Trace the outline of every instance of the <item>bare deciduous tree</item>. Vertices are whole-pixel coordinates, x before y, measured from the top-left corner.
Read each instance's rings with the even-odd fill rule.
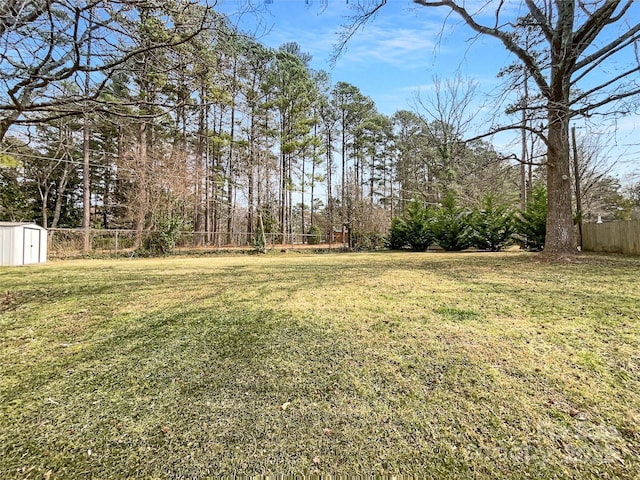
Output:
[[[87,101],[98,99],[110,77],[131,59],[144,52],[176,46],[190,41],[209,26],[211,19],[211,9],[193,1],[165,3],[145,0],[93,0],[85,3],[68,0],[9,0],[0,6],[0,141],[13,124],[41,123],[57,118],[81,114]],[[167,27],[165,33],[150,43],[136,43],[139,10],[146,10],[159,17]],[[90,76],[89,93],[81,87],[71,94],[65,85],[72,84],[84,87],[86,76]],[[199,13],[195,16],[186,14],[194,9]],[[91,45],[92,52],[88,61],[87,52]],[[93,108],[102,108],[98,103]]]

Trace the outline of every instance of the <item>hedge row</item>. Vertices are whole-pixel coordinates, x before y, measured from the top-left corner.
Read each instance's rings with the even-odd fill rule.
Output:
[[[483,250],[498,251],[516,242],[520,243],[525,249],[538,250],[543,248],[546,229],[546,188],[537,186],[533,191],[525,211],[516,211],[509,205],[499,203],[493,196],[488,195],[483,199],[481,207],[469,210],[459,205],[454,195],[449,194],[437,208],[427,207],[420,201],[414,200],[410,202],[403,216],[394,218],[387,241],[388,247],[392,249],[408,249],[423,251],[435,244],[448,251],[458,251],[473,247]]]

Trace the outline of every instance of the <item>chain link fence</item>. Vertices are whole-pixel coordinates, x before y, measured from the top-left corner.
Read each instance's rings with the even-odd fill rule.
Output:
[[[140,248],[157,232],[148,230],[142,231],[119,229],[90,229],[90,246],[89,255],[101,257],[134,257],[141,254]],[[247,232],[238,233],[218,232],[194,232],[184,231],[178,237],[174,249],[176,253],[201,253],[223,251],[255,251],[254,242],[255,235]],[[284,238],[280,233],[265,233],[265,248],[269,250],[295,248],[308,249],[342,249],[346,246],[335,238],[331,239],[325,236],[298,234],[285,234]],[[84,229],[67,229],[57,228],[48,230],[48,257],[53,258],[71,258],[84,256],[83,252],[84,236]]]

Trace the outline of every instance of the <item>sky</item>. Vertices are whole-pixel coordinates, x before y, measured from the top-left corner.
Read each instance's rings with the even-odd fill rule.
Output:
[[[353,84],[374,100],[379,112],[389,115],[400,109],[415,109],[417,92],[424,98],[428,98],[433,89],[434,78],[451,79],[458,73],[463,77],[475,81],[478,93],[471,105],[474,114],[478,114],[468,132],[469,136],[484,133],[496,94],[503,88],[504,80],[497,77],[499,70],[513,62],[513,57],[495,40],[477,36],[455,17],[444,23],[448,9],[420,7],[409,0],[387,0],[387,4],[349,40],[343,53],[332,64],[332,59],[344,25],[357,13],[358,2],[346,0],[250,0],[256,11],[246,12],[247,0],[217,0],[216,10],[226,14],[241,30],[253,35],[263,44],[276,48],[287,42],[297,42],[303,51],[312,55],[311,68],[329,72],[334,83],[341,81]],[[615,171],[622,181],[640,181],[640,116],[625,117],[616,124],[617,135],[604,138],[602,154],[616,164]],[[519,152],[518,133],[495,136],[492,142],[496,148],[504,153]],[[375,4],[377,0],[360,0],[360,4]],[[608,126],[602,125],[601,131],[612,131]],[[513,8],[520,2],[506,2]]]

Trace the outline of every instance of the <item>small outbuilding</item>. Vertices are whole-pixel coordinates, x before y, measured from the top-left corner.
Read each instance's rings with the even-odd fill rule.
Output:
[[[344,231],[337,229],[334,228],[333,231],[332,239],[332,243],[336,243],[347,244],[349,243],[349,233],[348,231]]]
[[[11,222],[0,222],[0,266],[13,266],[42,263],[46,262],[47,258],[47,230],[33,223]]]

